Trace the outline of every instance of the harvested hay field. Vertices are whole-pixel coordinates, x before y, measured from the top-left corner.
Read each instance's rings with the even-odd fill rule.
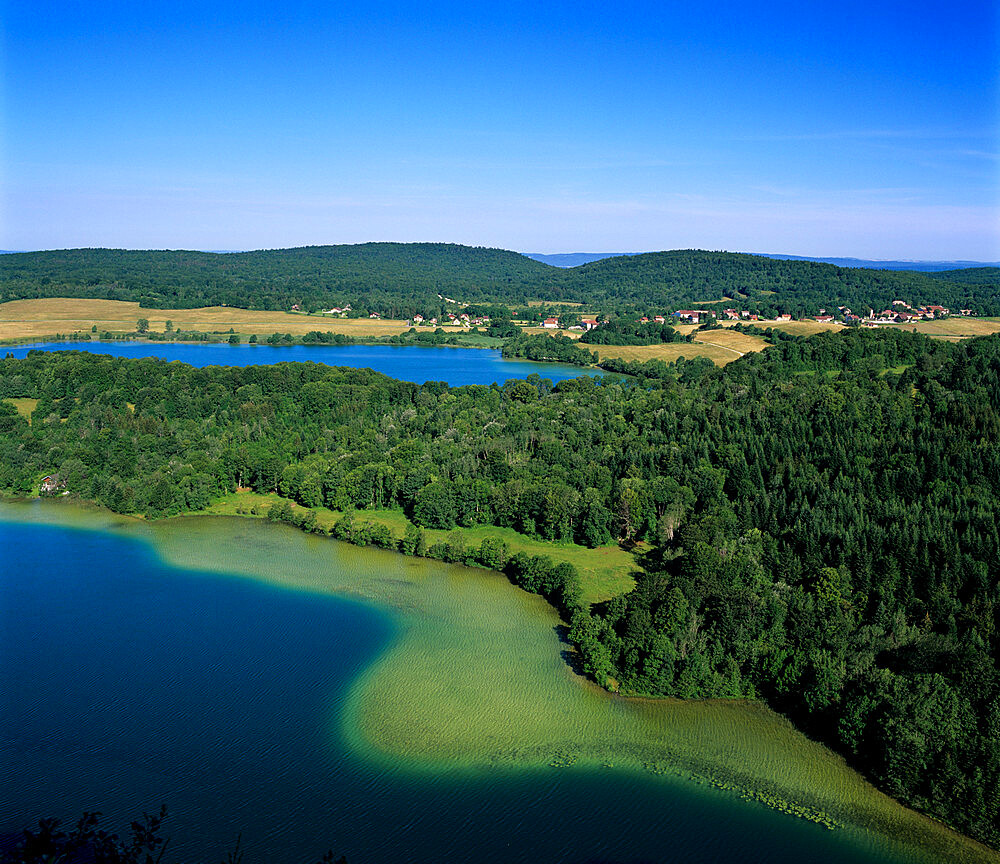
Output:
[[[688,359],[698,356],[706,356],[718,365],[725,365],[746,353],[763,350],[769,345],[763,338],[726,330],[696,332],[694,343],[671,343],[643,346],[581,345],[598,354],[601,359],[619,358],[632,362],[643,362],[653,359],[658,359],[669,363],[682,356]],[[578,340],[583,333],[576,331],[563,331],[534,327],[523,329],[526,334],[554,335],[558,333]],[[683,326],[677,329],[685,335],[694,331],[693,327]]]
[[[301,335],[313,330],[326,331],[360,337],[391,335],[405,332],[408,328],[405,321],[336,318],[276,311],[259,311],[225,307],[162,310],[141,308],[137,302],[85,299],[48,298],[11,301],[0,305],[0,340],[20,339],[90,331],[95,324],[100,332],[132,333],[139,318],[146,318],[152,331],[163,332],[167,320],[172,321],[175,328],[208,332],[233,330],[242,334],[270,335],[275,332]]]
[[[925,334],[934,338],[957,340],[979,336],[991,335],[1000,332],[1000,319],[994,318],[951,317],[938,320],[921,321],[914,324],[896,325],[887,325]]]
[[[574,339],[579,339],[583,331],[576,331],[544,328],[540,326],[526,326],[522,328],[524,334],[531,335],[552,335],[559,334]]]
[[[742,354],[763,350],[768,344],[762,337],[741,333],[727,329],[720,330],[702,331],[695,334],[695,344],[713,345]]]
[[[748,351],[757,351],[767,347],[767,343],[762,339],[755,337],[743,337],[754,342],[753,346],[743,345],[743,350],[718,342],[712,342],[699,340],[692,343],[674,343],[646,346],[619,346],[603,345],[587,346],[599,354],[602,359],[619,358],[629,361],[642,362],[655,359],[670,363],[682,356],[689,359],[699,356],[707,357],[720,366],[737,359]],[[711,331],[706,337],[717,335],[719,331]]]
[[[845,326],[834,322],[825,323],[809,320],[778,322],[761,320],[754,322],[747,322],[763,329],[771,328],[776,330],[780,330],[797,335],[809,336],[821,333],[838,332]]]

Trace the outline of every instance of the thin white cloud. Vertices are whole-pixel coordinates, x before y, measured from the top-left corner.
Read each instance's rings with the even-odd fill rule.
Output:
[[[954,152],[956,155],[993,161],[1000,161],[1000,152],[993,151],[971,150],[959,150]]]
[[[830,129],[821,131],[803,132],[794,132],[737,136],[731,140],[744,141],[774,142],[791,141],[858,140],[943,140],[993,138],[996,134],[977,131],[950,129]]]

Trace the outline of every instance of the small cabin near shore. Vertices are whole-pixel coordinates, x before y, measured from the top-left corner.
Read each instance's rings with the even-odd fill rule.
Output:
[[[40,485],[40,492],[45,493],[54,493],[66,489],[66,482],[62,480],[58,474],[53,474],[42,478]]]

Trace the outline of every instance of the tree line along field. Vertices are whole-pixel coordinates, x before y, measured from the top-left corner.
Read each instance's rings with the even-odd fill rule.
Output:
[[[501,570],[516,584],[547,597],[562,613],[585,670],[598,684],[627,693],[661,697],[761,699],[840,753],[888,794],[995,847],[1000,846],[1000,509],[1000,335],[953,342],[895,329],[852,329],[804,338],[789,337],[720,368],[707,362],[664,365],[657,376],[597,382],[586,376],[552,384],[540,378],[480,388],[399,382],[370,371],[292,363],[244,368],[186,366],[69,352],[0,360],[0,400],[35,400],[30,426],[14,405],[0,401],[0,490],[17,495],[37,494],[42,476],[58,473],[61,490],[121,512],[157,517],[223,506],[239,489],[268,497],[267,517],[346,540]],[[635,583],[600,584],[599,563],[582,579],[573,559],[617,545],[636,554]]]
[[[633,572],[638,565],[632,552],[614,543],[592,548],[568,541],[557,543],[528,537],[510,528],[479,525],[460,527],[452,530],[423,528],[429,546],[457,541],[470,548],[478,547],[487,537],[501,540],[512,555],[520,552],[530,556],[546,556],[556,563],[571,563],[579,575],[582,600],[587,603],[601,602],[626,593],[634,587]],[[208,515],[248,516],[267,517],[273,507],[289,506],[293,523],[306,517],[306,511],[315,513],[318,527],[332,534],[337,523],[346,513],[321,506],[309,508],[277,493],[258,493],[246,489],[224,495],[199,512]],[[369,509],[358,514],[357,522],[387,527],[395,541],[401,540],[415,526],[404,511],[396,509]],[[634,550],[641,551],[646,546],[640,543]]]

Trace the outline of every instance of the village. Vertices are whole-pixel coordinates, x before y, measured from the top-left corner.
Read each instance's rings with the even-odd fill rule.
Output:
[[[722,319],[734,321],[783,323],[795,320],[809,320],[821,323],[831,323],[838,322],[872,327],[885,324],[912,323],[921,320],[941,319],[951,315],[951,310],[940,305],[925,305],[914,307],[902,300],[897,299],[892,301],[891,307],[877,313],[871,308],[866,309],[864,315],[855,314],[848,306],[836,306],[836,315],[821,308],[818,314],[797,319],[791,313],[781,313],[773,318],[767,318],[751,311],[732,308],[723,309],[721,313]],[[700,324],[712,320],[719,320],[720,314],[713,310],[699,309],[687,309],[650,317],[646,316],[637,319],[639,323],[671,323]],[[566,329],[590,330],[602,323],[594,318],[581,318],[581,324]],[[560,327],[559,319],[550,317],[543,321],[542,328],[553,329]],[[959,314],[966,317],[976,316],[972,309],[960,309]]]
[[[782,323],[797,320],[875,327],[888,324],[903,324],[948,317],[953,313],[946,307],[935,304],[912,306],[902,299],[894,299],[889,307],[877,313],[870,307],[858,315],[849,306],[838,306],[833,312],[821,307],[816,315],[798,318],[787,312],[768,318],[745,309],[727,308],[718,313],[707,309],[686,309],[653,316],[644,316],[637,319],[639,323],[656,323],[701,324],[711,320],[723,320],[756,323]],[[407,322],[407,326],[455,326],[467,328],[491,325],[490,316],[471,316],[466,312],[450,312],[440,318],[414,314]],[[572,324],[561,323],[559,317],[545,317],[539,325],[544,329],[563,329],[581,331],[589,331],[606,322],[595,317],[581,317],[571,316]],[[353,308],[349,305],[322,310],[320,314],[347,318]],[[438,298],[463,308],[469,305],[439,294]],[[970,309],[960,309],[958,314],[965,317],[975,317],[975,312]],[[370,312],[368,319],[378,320],[382,317],[378,312]],[[290,310],[295,312],[302,311],[296,303]]]

